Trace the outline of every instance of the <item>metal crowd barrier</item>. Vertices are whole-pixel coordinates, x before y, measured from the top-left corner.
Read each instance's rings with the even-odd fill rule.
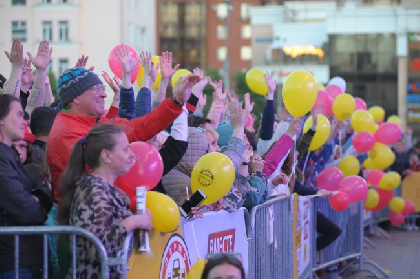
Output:
[[[101,241],[94,235],[88,231],[79,227],[67,226],[28,226],[24,227],[0,227],[0,235],[10,235],[14,236],[14,262],[15,278],[18,279],[19,275],[17,271],[19,268],[19,237],[22,235],[43,235],[43,278],[48,279],[48,257],[49,253],[48,246],[48,235],[58,235],[65,234],[69,235],[70,241],[70,248],[72,252],[72,278],[76,278],[76,236],[88,239],[94,246],[98,252],[101,265],[100,269],[101,273],[101,278],[105,279],[109,278],[109,266],[116,266],[120,268],[126,264],[127,260],[123,257],[108,257],[106,250]]]
[[[351,204],[349,208],[344,211],[340,212],[334,210],[330,207],[328,199],[315,199],[313,214],[312,230],[314,243],[312,251],[313,272],[318,270],[336,265],[338,269],[338,263],[347,263],[344,267],[338,270],[343,277],[350,272],[367,271],[377,278],[381,278],[376,271],[364,267],[367,264],[372,265],[386,277],[390,277],[374,262],[367,259],[364,255],[364,223],[363,201],[356,204]],[[316,239],[317,235],[316,228],[316,215],[317,209],[342,229],[342,234],[329,246],[319,252],[316,251]]]
[[[271,278],[293,278],[293,237],[292,230],[293,224],[292,207],[289,199],[282,197],[277,197],[263,204],[253,207],[250,213],[251,217],[251,222],[249,232],[249,256],[248,279]]]

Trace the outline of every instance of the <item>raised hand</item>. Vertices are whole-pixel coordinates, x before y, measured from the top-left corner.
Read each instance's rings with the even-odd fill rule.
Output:
[[[34,81],[35,76],[32,72],[31,66],[31,62],[30,60],[25,58],[24,61],[24,67],[21,80],[23,86],[24,85],[31,85]]]
[[[160,56],[160,60],[161,74],[163,79],[170,79],[172,76],[178,69],[180,65],[181,64],[177,64],[173,69],[172,66],[172,53],[167,51],[165,51],[166,52],[163,52],[161,58]]]
[[[121,86],[118,85],[114,80],[110,78],[107,72],[103,71],[102,70],[102,75],[104,79],[114,92],[119,92]],[[114,78],[116,78],[115,75]]]
[[[174,97],[179,103],[183,103],[187,102],[191,95],[192,88],[194,84],[195,84],[199,81],[199,77],[194,75],[191,75],[186,77],[182,76],[180,77],[174,87],[173,92]]]
[[[288,128],[285,133],[287,135],[291,137],[291,138],[295,135],[300,131],[301,127],[299,119],[293,119],[290,124]]]
[[[199,97],[198,104],[198,106],[202,108],[204,108],[206,106],[207,100],[207,95],[203,94]]]
[[[82,57],[78,59],[77,63],[76,63],[75,67],[81,68],[85,68],[87,63],[87,59],[88,61],[89,56],[84,56],[84,54],[82,54]]]
[[[142,51],[139,56],[141,65],[143,66],[144,70],[144,76],[149,76],[151,72],[153,67],[152,64],[153,64],[152,57],[152,53],[150,52]]]
[[[10,53],[6,51],[5,52],[5,53],[13,67],[17,67],[22,68],[24,64],[23,50],[23,46],[20,39],[18,38],[13,41],[12,46]]]
[[[227,88],[223,93],[223,80],[219,80],[218,82],[213,82],[209,76],[208,79],[209,83],[214,89],[213,96],[213,100],[216,101],[224,102],[226,100],[228,93],[229,90]]]
[[[119,46],[119,52],[115,52],[117,57],[120,61],[122,65],[123,71],[123,73],[131,77],[131,73],[135,70],[139,57],[133,58],[131,57],[130,52],[128,46],[123,44],[122,46]]]
[[[273,185],[277,186],[281,184],[286,184],[288,181],[288,176],[284,173],[280,173],[280,174],[276,176],[276,177],[271,180],[273,181],[271,181]]]
[[[229,97],[229,102],[228,106],[230,113],[228,117],[234,129],[237,128],[243,128],[245,124],[246,118],[244,111],[242,109],[242,102],[239,102],[237,99]]]
[[[267,71],[265,74],[265,78],[268,86],[268,91],[267,98],[268,100],[272,100],[274,99],[274,95],[276,88],[276,84],[277,84],[276,80],[273,79],[273,75]]]
[[[26,52],[29,57],[32,63],[38,71],[39,70],[46,70],[50,62],[51,58],[52,50],[52,46],[50,49],[49,45],[49,41],[46,40],[42,41],[41,40],[38,50],[37,54],[34,58],[30,52]]]
[[[251,112],[255,103],[253,101],[251,104],[250,99],[250,93],[246,93],[244,96],[245,106],[245,112],[247,115],[245,116],[249,117],[248,116]]]
[[[201,81],[202,80],[206,79],[206,76],[205,76],[203,71],[199,68],[197,67],[193,69],[193,74],[199,77]]]

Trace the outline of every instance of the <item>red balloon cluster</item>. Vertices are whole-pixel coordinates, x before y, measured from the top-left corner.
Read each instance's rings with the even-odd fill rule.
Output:
[[[339,191],[338,193],[332,196],[331,195],[330,201],[329,201],[332,208],[337,211],[344,211],[350,204],[350,198],[348,194],[344,192]]]

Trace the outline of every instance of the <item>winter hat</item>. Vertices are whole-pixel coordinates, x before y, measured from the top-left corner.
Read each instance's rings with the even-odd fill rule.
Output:
[[[61,75],[58,81],[58,92],[62,105],[64,106],[93,86],[102,83],[98,76],[93,72],[89,70],[82,68],[75,67],[67,70]]]
[[[230,124],[222,124],[224,125],[220,125],[217,129],[216,127],[216,131],[219,135],[218,144],[220,148],[221,148],[228,145],[231,137],[233,133],[233,126]]]

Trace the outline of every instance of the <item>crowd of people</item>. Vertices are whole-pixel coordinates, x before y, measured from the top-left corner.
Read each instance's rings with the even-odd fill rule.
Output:
[[[330,196],[330,191],[315,188],[317,174],[343,156],[342,148],[353,133],[351,126],[345,121],[338,121],[331,116],[331,136],[322,147],[314,151],[307,150],[317,128],[317,116],[323,109],[318,105],[304,117],[295,120],[284,107],[277,111],[275,104],[276,82],[270,73],[265,74],[269,90],[261,119],[250,125],[245,124],[254,107],[249,93],[241,97],[223,88],[223,81],[213,81],[197,68],[188,77],[181,76],[173,88],[168,87],[169,81],[180,65],[173,65],[171,52],[163,52],[158,65],[154,65],[151,53],[144,52],[137,58],[132,58],[125,46],[120,48],[118,57],[123,69],[122,79],[112,78],[104,71],[102,76],[114,94],[111,107],[105,111],[105,86],[97,74],[86,68],[88,57],[82,56],[74,67],[67,70],[59,77],[57,89],[60,99],[54,100],[47,74],[52,52],[48,41],[42,41],[35,56],[29,53],[25,59],[20,39],[15,39],[7,55],[12,69],[0,95],[0,207],[3,213],[0,217],[0,226],[69,225],[85,228],[101,239],[110,257],[121,250],[126,234],[136,229],[151,230],[151,212],[137,216],[129,210],[130,201],[125,193],[114,185],[116,178],[128,172],[135,158],[128,144],[138,141],[146,141],[154,146],[161,154],[164,166],[163,177],[153,190],[169,195],[179,206],[187,199],[185,187],[191,185],[191,172],[196,162],[208,152],[220,152],[229,157],[235,167],[235,180],[229,192],[219,201],[209,206],[197,206],[192,213],[198,216],[207,211],[225,210],[232,212],[242,207],[249,208],[263,203],[272,197],[292,194]],[[42,278],[42,236],[21,236],[19,253],[20,261],[19,272],[20,278]],[[412,134],[409,129],[403,139],[394,146],[397,159],[391,168],[403,175],[420,168],[419,156],[420,144],[412,145]],[[97,252],[90,242],[77,239],[77,278],[100,278],[100,272]],[[54,278],[63,278],[72,272],[68,262],[68,238],[50,241],[50,261]],[[318,211],[317,218],[317,251],[325,248],[340,235],[341,229]],[[0,278],[14,278],[14,238],[1,236],[0,241]],[[144,69],[142,87],[136,95],[131,82],[131,74],[135,69],[138,58]],[[202,115],[208,98],[202,91],[208,83],[214,90],[208,115]],[[308,116],[313,116],[313,124],[307,133],[303,133],[303,124]],[[157,90],[151,90],[160,67],[161,79]],[[117,270],[111,268],[111,278],[117,278]],[[204,278],[212,278],[210,266]],[[245,272],[235,263],[243,279]],[[172,98],[166,98],[167,91],[172,91]],[[225,262],[232,265],[229,258],[223,258]]]

